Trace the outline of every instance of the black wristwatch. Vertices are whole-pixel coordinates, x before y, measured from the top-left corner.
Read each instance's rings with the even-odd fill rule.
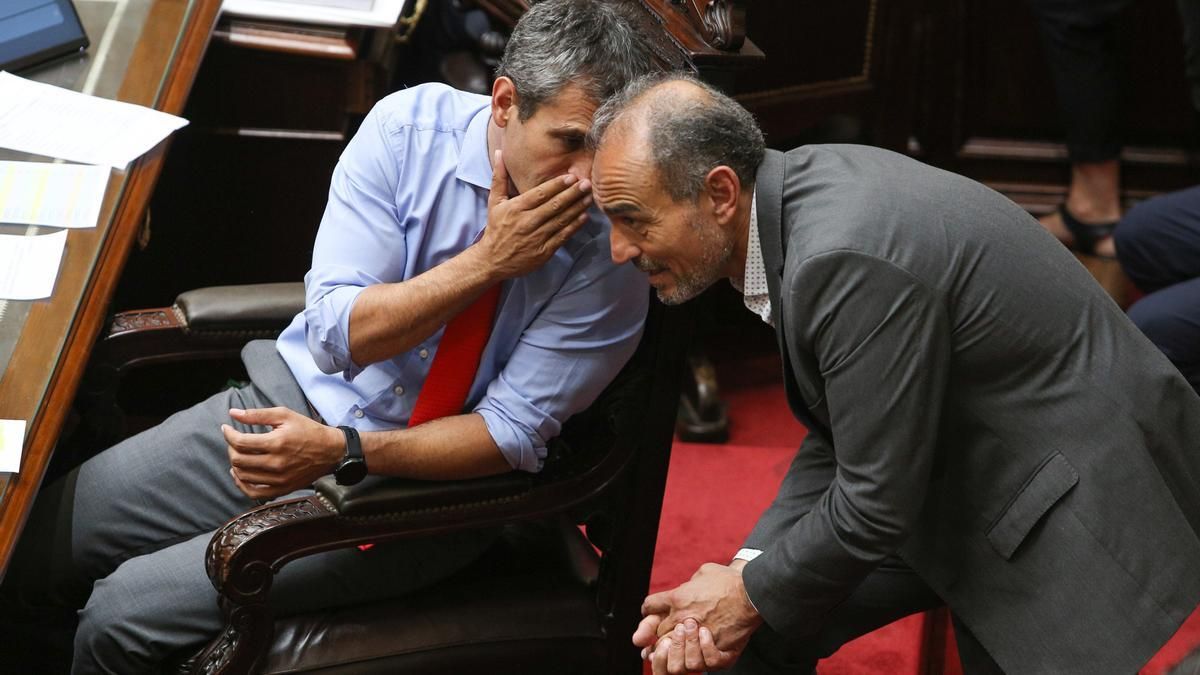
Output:
[[[367,474],[367,467],[362,449],[359,435],[356,429],[348,426],[338,426],[345,436],[346,444],[345,457],[335,466],[333,474],[338,485],[348,486],[359,483]]]

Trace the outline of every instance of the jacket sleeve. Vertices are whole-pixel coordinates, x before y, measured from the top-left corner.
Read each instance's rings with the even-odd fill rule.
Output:
[[[754,528],[744,543],[743,548],[763,551],[785,534],[799,519],[812,510],[817,502],[826,491],[833,479],[835,471],[833,452],[827,440],[818,433],[810,430],[803,440],[798,451],[791,464],[771,505],[759,518]]]
[[[822,492],[799,457],[788,475],[777,500],[751,538],[773,535],[773,542],[763,538],[764,551],[742,571],[748,595],[767,623],[782,634],[805,635],[815,632],[828,612],[887,556],[896,550],[912,530],[924,499],[937,440],[939,420],[951,356],[950,327],[943,298],[913,275],[889,262],[854,251],[834,251],[801,262],[781,298],[788,310],[785,340],[814,355],[824,381],[824,403],[829,411],[833,474]],[[794,522],[782,533],[774,523],[785,517],[780,511],[811,503],[811,509],[794,516]]]

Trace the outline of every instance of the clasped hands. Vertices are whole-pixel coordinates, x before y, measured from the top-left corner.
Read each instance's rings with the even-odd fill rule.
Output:
[[[648,596],[642,606],[643,618],[633,636],[633,644],[642,648],[642,657],[650,661],[654,675],[684,675],[688,673],[728,668],[735,663],[762,620],[746,595],[741,575],[745,562],[739,560],[728,566],[709,563],[701,566],[688,582],[672,590]]]

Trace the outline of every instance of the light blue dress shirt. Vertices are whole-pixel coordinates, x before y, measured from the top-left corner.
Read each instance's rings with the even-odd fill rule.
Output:
[[[328,203],[316,239],[311,270],[305,277],[306,307],[280,336],[276,345],[314,408],[329,425],[348,425],[366,431],[405,427],[437,349],[442,330],[393,359],[361,367],[350,360],[348,337],[350,308],[366,286],[410,279],[458,254],[479,238],[487,222],[487,202],[492,174],[487,143],[490,98],[428,83],[390,95],[375,106],[345,150],[333,174]],[[611,263],[608,222],[594,208],[592,218],[538,270],[502,285],[498,317],[468,397],[468,405],[483,417],[493,438],[512,467],[533,472],[541,468],[547,440],[558,434],[565,419],[589,405],[630,357],[640,337],[648,300],[648,282],[632,265]]]

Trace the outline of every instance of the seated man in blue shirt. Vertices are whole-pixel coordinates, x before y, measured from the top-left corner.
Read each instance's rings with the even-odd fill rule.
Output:
[[[568,417],[589,405],[631,355],[640,337],[648,296],[647,283],[632,266],[611,266],[607,222],[590,207],[590,155],[584,143],[595,107],[628,80],[652,67],[649,52],[617,7],[587,0],[550,0],[533,6],[513,32],[490,99],[430,83],[385,97],[369,114],[337,165],[306,282],[307,305],[276,342],[253,342],[242,354],[252,383],[244,388],[223,392],[94,457],[40,495],[0,596],[5,622],[19,625],[37,611],[80,608],[74,643],[74,673],[151,671],[168,654],[207,641],[219,631],[222,618],[204,568],[204,551],[214,529],[261,500],[295,495],[348,458],[349,428],[358,430],[368,472],[435,480],[540,469],[547,444]],[[271,588],[278,611],[287,613],[401,594],[458,570],[486,548],[488,536],[470,533],[437,539],[381,544],[366,552],[350,549],[311,556],[285,566]],[[447,324],[497,284],[500,288],[494,323],[466,398],[466,411],[407,428]],[[18,642],[6,628],[5,639],[14,650]]]

